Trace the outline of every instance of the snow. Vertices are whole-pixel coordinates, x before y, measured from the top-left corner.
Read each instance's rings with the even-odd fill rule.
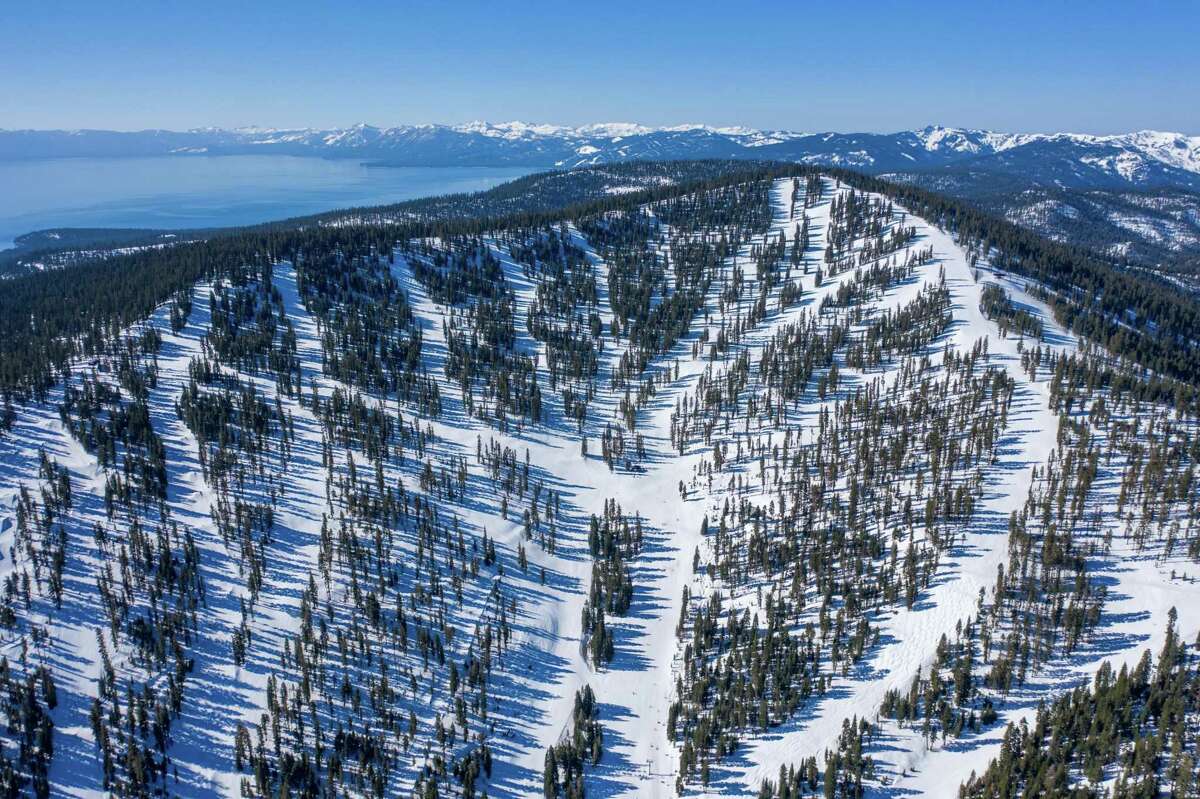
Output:
[[[609,122],[605,123],[596,123],[583,126],[574,130],[577,135],[616,139],[649,133],[656,129],[634,123],[624,122]]]
[[[523,598],[496,719],[498,768],[488,795],[517,797],[539,794],[543,751],[560,737],[576,689],[591,684],[601,704],[606,756],[588,775],[590,796],[674,797],[678,752],[666,735],[667,710],[674,697],[679,651],[675,632],[684,588],[704,597],[713,585],[691,568],[702,518],[725,498],[720,487],[679,496],[678,483],[690,477],[705,453],[693,445],[680,457],[669,444],[670,414],[677,400],[694,389],[706,363],[689,355],[703,325],[698,322],[674,349],[648,366],[650,374],[680,366],[638,417],[650,454],[644,472],[608,469],[596,454],[584,458],[573,431],[550,425],[499,432],[451,404],[443,418],[427,421],[444,453],[469,455],[479,435],[524,452],[561,495],[576,523],[602,511],[606,498],[617,497],[626,513],[641,515],[648,542],[634,564],[635,599],[627,617],[609,619],[616,632],[616,657],[599,670],[582,657],[579,622],[592,570],[582,523],[569,528],[556,556],[531,545],[527,575],[512,564],[506,577]],[[978,308],[984,282],[1000,281],[1014,299],[1043,320],[1049,346],[1068,353],[1080,345],[1018,281],[993,271],[983,259],[979,281],[952,236],[909,215],[918,232],[916,247],[932,246],[936,257],[913,281],[889,291],[876,307],[896,309],[944,271],[956,322],[933,347],[965,350],[986,338],[991,361],[1018,383],[1002,445],[1004,468],[990,471],[976,518],[917,607],[890,611],[876,622],[882,638],[860,669],[837,681],[833,692],[778,729],[747,737],[738,757],[718,767],[712,792],[689,786],[689,795],[754,796],[763,778],[834,745],[843,718],[875,718],[886,691],[907,686],[931,662],[938,639],[974,614],[1006,556],[1006,519],[1026,501],[1033,467],[1043,464],[1054,445],[1058,417],[1049,410],[1047,377],[1034,381],[1021,369],[1018,339],[1003,336]],[[263,709],[265,679],[278,665],[273,655],[298,625],[298,590],[315,564],[321,516],[327,510],[318,421],[299,401],[280,399],[296,421],[298,441],[289,463],[273,464],[288,481],[276,522],[282,547],[263,592],[255,622],[255,655],[245,668],[235,669],[227,654],[244,585],[209,518],[215,495],[200,473],[197,442],[172,409],[207,325],[208,286],[199,286],[190,323],[176,335],[168,330],[162,308],[150,322],[165,333],[152,403],[171,466],[170,514],[199,533],[210,597],[201,625],[205,633],[172,752],[181,770],[180,796],[239,795],[231,754],[235,722],[254,723]],[[1169,565],[1123,550],[1102,566],[1112,585],[1098,644],[1068,662],[1055,662],[1000,712],[1005,721],[1029,716],[1035,699],[1082,683],[1107,659],[1129,662],[1160,641],[1168,607],[1189,608],[1198,595],[1194,584],[1167,576]],[[79,559],[70,586],[73,615],[52,621],[52,644],[44,655],[62,675],[56,785],[65,796],[100,796],[86,705],[101,665],[93,631],[99,612],[89,601],[97,555],[80,536]],[[21,408],[14,432],[0,439],[0,552],[8,553],[13,534],[10,516],[20,484],[34,485],[40,447],[70,470],[87,522],[102,516],[103,469],[63,428],[55,407],[61,388],[43,403]],[[886,746],[872,753],[888,783],[886,793],[944,796],[997,752],[1003,723],[965,742],[928,749],[919,733],[884,724]],[[306,381],[328,397],[336,383],[321,374],[320,329],[301,303],[293,267],[283,262],[274,277],[297,335]],[[458,393],[444,378],[444,310],[427,296],[399,250],[393,271],[408,293],[424,332],[426,365],[449,399]],[[836,291],[848,272],[815,286],[808,275],[802,305],[772,314],[741,342],[755,357],[774,332]],[[466,529],[489,531],[511,556],[524,536],[520,524],[483,503],[460,511]],[[489,242],[517,296],[519,347],[540,353],[523,322],[535,288],[497,242]],[[561,135],[562,127],[514,123],[461,125],[461,129],[505,138]],[[797,220],[788,213],[789,179],[773,186],[775,218],[768,236],[791,238]],[[832,192],[844,190],[827,179],[825,200],[807,210],[814,233],[810,253],[823,249]],[[599,392],[585,432],[592,444],[617,410],[617,395]],[[960,130],[925,129],[929,149],[981,147]],[[596,267],[602,320],[608,325],[607,265],[575,230],[571,233]],[[648,131],[639,126],[611,123],[576,130],[616,138]],[[601,386],[621,354],[620,346],[605,346],[600,371]],[[338,144],[377,130],[361,126],[334,136]],[[1183,638],[1194,638],[1200,618],[1182,617]],[[274,394],[272,381],[243,375],[269,396]],[[0,564],[0,579],[15,567],[7,556]],[[433,705],[422,712],[429,725],[440,710]],[[752,136],[754,131],[718,129],[724,135]],[[798,422],[811,435],[814,413]],[[408,411],[387,399],[388,412]],[[465,612],[487,611],[480,601]],[[419,763],[397,766],[413,774]],[[547,584],[533,577],[543,567]],[[737,257],[748,258],[749,241]]]
[[[503,123],[490,123],[482,121],[475,121],[452,127],[454,131],[466,133],[478,133],[491,138],[501,138],[509,140],[521,140],[544,137],[562,136],[570,130],[561,126],[545,124],[531,124],[519,121],[514,121]]]
[[[1020,133],[1012,134],[937,126],[930,126],[913,132],[929,151],[950,150],[956,152],[975,154],[1006,151],[1038,142],[1065,142],[1086,147],[1114,148],[1120,151],[1114,155],[1080,157],[1080,161],[1113,172],[1132,182],[1149,161],[1191,172],[1200,173],[1200,136],[1146,130],[1117,135],[1099,135],[1068,133]]]

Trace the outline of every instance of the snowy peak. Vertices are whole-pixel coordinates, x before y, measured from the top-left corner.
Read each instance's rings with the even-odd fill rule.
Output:
[[[502,138],[510,140],[519,140],[537,138],[562,136],[571,130],[560,126],[544,124],[531,124],[519,121],[514,121],[502,123],[491,123],[483,121],[475,121],[450,128],[457,132],[469,134],[477,134],[493,138]]]
[[[1188,136],[1178,133],[1151,131],[1142,131],[1115,138],[1124,139],[1130,149],[1142,152],[1165,164],[1189,171],[1200,173],[1200,136]]]
[[[598,123],[587,125],[574,129],[575,133],[580,136],[587,137],[622,138],[650,133],[653,129],[635,123],[617,122],[610,122],[606,123]]]
[[[995,134],[984,131],[950,128],[938,126],[928,126],[914,133],[928,152],[949,152],[974,154],[984,151],[995,149]]]

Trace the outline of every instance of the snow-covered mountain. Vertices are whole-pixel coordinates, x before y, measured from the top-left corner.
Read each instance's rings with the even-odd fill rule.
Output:
[[[133,132],[0,130],[0,160],[43,157],[274,153],[357,158],[399,165],[492,165],[571,166],[637,159],[723,158],[776,159],[847,167],[877,173],[962,167],[1027,177],[1041,184],[1069,188],[1155,188],[1167,186],[1200,190],[1200,136],[1146,131],[1108,136],[1063,133],[1015,134],[936,126],[894,133],[807,133],[691,124],[657,128],[628,123],[604,123],[574,127],[542,124],[474,122],[460,125],[413,125],[378,127],[362,124],[343,129],[201,129],[179,132],[156,130]]]
[[[1128,795],[1159,796],[1157,785],[1191,786],[1200,729],[1196,641],[1200,562],[1200,357],[1195,310],[1173,288],[1096,260],[1045,259],[1050,246],[977,213],[974,239],[940,226],[935,204],[904,206],[894,188],[858,177],[732,167],[719,175],[630,164],[596,169],[615,201],[595,211],[548,210],[529,196],[505,218],[489,205],[456,229],[448,213],[389,228],[382,212],[111,258],[92,270],[39,272],[0,297],[0,778],[9,796],[335,797],[865,797],[1049,795],[1124,784]],[[558,173],[531,179],[540,197],[555,196]],[[1045,706],[1072,698],[1088,711],[1046,714]],[[545,136],[505,127],[488,138]],[[966,148],[967,141],[930,138],[930,147]]]
[[[1019,176],[1003,175],[971,169],[949,169],[936,172],[887,173],[887,179],[910,183],[944,195],[958,197],[1056,241],[1076,244],[1128,263],[1195,276],[1200,266],[1200,195],[1183,189],[1090,188],[1072,189],[1037,184]]]

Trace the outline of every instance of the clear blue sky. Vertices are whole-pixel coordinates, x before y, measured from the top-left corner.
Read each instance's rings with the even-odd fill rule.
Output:
[[[333,2],[254,0],[197,2],[101,0],[70,2],[10,0],[0,12],[0,128],[184,128],[206,126],[333,126],[514,119],[568,124],[631,120],[652,125],[690,122],[813,130],[891,131],[933,123],[1014,131],[1064,130],[1105,133],[1151,128],[1200,134],[1200,2],[1113,2],[927,0],[913,3],[821,2],[556,2]]]

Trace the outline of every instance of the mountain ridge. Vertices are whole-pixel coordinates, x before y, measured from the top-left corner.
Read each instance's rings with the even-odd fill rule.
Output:
[[[0,161],[50,157],[101,157],[165,155],[278,154],[359,158],[383,164],[412,166],[505,165],[518,163],[550,167],[571,167],[625,160],[717,157],[791,161],[850,167],[877,173],[937,169],[953,165],[1003,172],[1024,171],[1041,183],[1068,188],[1175,187],[1200,190],[1200,136],[1149,130],[1110,135],[1067,133],[1011,133],[936,125],[890,133],[804,132],[694,123],[654,127],[620,121],[569,126],[514,121],[497,123],[477,121],[457,125],[427,124],[380,127],[362,123],[343,128],[200,128],[181,131],[158,129],[125,132],[89,129],[61,130],[0,130]]]
[[[188,131],[0,131],[0,163],[40,158],[235,155],[248,154],[353,159],[378,167],[524,167],[565,170],[632,162],[706,160],[789,162],[854,170],[954,195],[1054,239],[1085,246],[1115,260],[1176,273],[1194,274],[1200,258],[1200,136],[1149,130],[1111,135],[1064,133],[1010,133],[937,125],[892,133],[804,132],[694,123],[656,127],[623,121],[573,126],[534,123],[474,121],[458,125],[427,124],[380,127],[362,123],[343,128],[201,128]]]
[[[955,200],[861,174],[789,164],[636,163],[543,175],[543,186],[608,171],[643,189],[551,208],[544,189],[505,216],[457,215],[479,196],[426,201],[422,217],[254,230],[33,275],[0,294],[0,620],[7,638],[0,683],[11,704],[0,737],[0,781],[12,795],[304,796],[472,797],[795,797],[923,795],[997,796],[1012,758],[1055,767],[1022,769],[1031,794],[1057,796],[1110,779],[1151,787],[1194,771],[1198,709],[1193,656],[1197,503],[1198,309],[1178,288],[1054,244]],[[1096,686],[1095,730],[1111,728],[1127,694],[1139,709],[1137,724],[1093,755],[1085,728],[1042,741],[1042,707]]]

